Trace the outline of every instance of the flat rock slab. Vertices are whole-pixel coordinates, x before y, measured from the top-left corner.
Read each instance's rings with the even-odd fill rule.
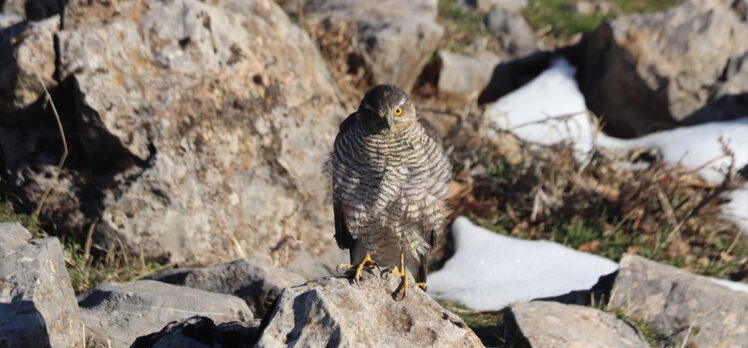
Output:
[[[98,335],[114,347],[129,347],[138,337],[152,333],[173,321],[180,321],[197,315],[209,317],[216,322],[242,321],[250,321],[254,317],[246,304],[239,298],[233,296],[215,293],[148,280],[125,283],[105,283],[79,297],[79,303],[82,317],[87,329]]]
[[[305,278],[281,268],[275,267],[269,263],[262,260],[251,258],[245,258],[231,262],[219,264],[211,267],[190,269],[179,269],[165,272],[149,278],[171,284],[185,286],[213,292],[234,295],[243,299],[255,315],[262,317],[284,288],[305,283]]]
[[[520,335],[534,348],[551,347],[622,348],[630,348],[637,347],[645,348],[649,346],[630,325],[620,320],[614,315],[593,308],[574,305],[567,305],[554,302],[537,301],[513,305],[505,315],[505,319],[510,331]],[[506,343],[511,346],[512,341]]]
[[[267,325],[258,342],[257,347],[276,347],[285,346],[316,347],[328,346],[345,347],[363,346],[374,347],[482,347],[480,340],[460,318],[440,306],[422,290],[411,288],[402,301],[393,300],[393,293],[398,287],[400,279],[388,273],[375,271],[365,273],[359,287],[354,286],[349,278],[341,277],[322,278],[302,285],[284,290],[270,316],[265,319]]]
[[[633,255],[625,255],[622,259],[609,304],[622,309],[627,315],[652,322],[657,330],[679,346],[686,342],[686,346],[699,347],[742,347],[748,344],[748,293],[734,290],[712,281],[707,277],[700,276]]]
[[[170,323],[160,331],[138,338],[130,348],[189,347],[223,347],[248,348],[254,345],[260,322],[255,321],[248,325],[236,322],[224,323],[217,325],[208,317],[196,316],[177,322]]]
[[[18,224],[2,223],[0,227],[0,347],[77,347],[81,345],[83,329],[74,293],[65,265],[62,249],[57,238],[31,239],[31,234]]]
[[[556,243],[545,241],[530,241],[507,237],[472,224],[467,218],[460,217],[451,225],[456,249],[455,254],[448,260],[443,268],[429,276],[429,292],[436,298],[459,302],[474,310],[481,311],[498,311],[511,304],[564,295],[577,291],[589,290],[598,283],[600,277],[614,273],[618,266],[610,260],[595,255],[583,253]]]

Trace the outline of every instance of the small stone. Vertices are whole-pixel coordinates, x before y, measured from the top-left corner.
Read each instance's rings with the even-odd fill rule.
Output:
[[[485,55],[477,57],[471,57],[446,51],[440,51],[441,67],[438,83],[438,87],[439,95],[461,104],[463,104],[477,100],[478,96],[488,84],[491,78],[493,70],[500,61],[499,58],[493,55]]]
[[[521,14],[516,10],[499,7],[495,7],[484,17],[484,23],[488,31],[499,41],[499,45],[502,49],[502,57],[513,59],[526,56],[538,50],[538,40],[533,30],[529,25]]]

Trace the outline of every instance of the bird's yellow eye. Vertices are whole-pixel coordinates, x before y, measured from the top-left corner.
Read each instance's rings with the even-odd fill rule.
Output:
[[[403,111],[404,110],[400,107],[398,107],[394,110],[394,114],[397,116],[398,116],[402,115]]]

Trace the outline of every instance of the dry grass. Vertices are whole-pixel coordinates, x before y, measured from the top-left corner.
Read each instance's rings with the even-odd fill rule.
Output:
[[[701,180],[692,172],[680,167],[672,168],[659,161],[652,151],[625,153],[626,160],[637,160],[646,165],[645,169],[636,170],[620,165],[621,155],[597,152],[586,162],[579,162],[570,146],[541,146],[525,143],[506,132],[493,141],[482,140],[470,125],[450,141],[455,148],[452,157],[463,180],[472,181],[473,194],[462,201],[458,208],[459,213],[467,215],[483,226],[500,233],[526,239],[545,239],[616,260],[625,252],[637,254],[700,274],[748,282],[748,241],[734,225],[720,217],[721,194],[742,184],[742,179],[731,177],[721,185],[710,185]]]
[[[303,22],[303,26],[313,40],[317,42],[320,52],[340,91],[345,106],[351,109],[356,107],[360,97],[372,84],[370,74],[363,57],[356,52],[359,44],[356,34],[358,29],[355,25],[340,18],[333,17],[325,20],[308,19]]]

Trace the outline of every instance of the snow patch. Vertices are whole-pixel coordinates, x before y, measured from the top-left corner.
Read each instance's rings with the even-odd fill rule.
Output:
[[[632,139],[617,139],[598,132],[595,124],[587,111],[585,101],[575,80],[575,68],[563,59],[556,59],[551,67],[523,87],[501,98],[486,110],[490,131],[509,131],[525,141],[545,145],[570,142],[583,157],[595,147],[600,147],[623,150],[645,147],[657,148],[663,156],[664,161],[672,165],[681,165],[696,172],[706,181],[716,185],[722,181],[731,161],[724,153],[722,143],[733,152],[735,161],[733,169],[737,170],[748,165],[748,117],[732,121],[709,123],[663,131]],[[740,189],[724,195],[730,201],[722,206],[723,216],[732,221],[744,232],[748,234],[748,183]]]
[[[721,279],[714,278],[710,278],[711,281],[715,283],[728,288],[735,291],[748,293],[748,284],[735,282]]]
[[[491,130],[510,131],[518,137],[529,142],[545,145],[560,143],[573,143],[576,149],[581,152],[586,153],[592,149],[593,142],[594,128],[587,110],[584,97],[579,91],[575,78],[576,69],[564,59],[556,59],[549,68],[533,80],[517,90],[503,97],[488,108],[485,113]]]
[[[475,225],[464,217],[458,217],[452,225],[452,230],[456,251],[441,270],[429,275],[429,293],[435,298],[459,302],[474,310],[481,311],[493,311],[500,310],[513,303],[563,295],[573,291],[590,289],[597,283],[600,277],[615,272],[618,268],[616,263],[602,257],[577,251],[549,241],[529,241],[504,236]]]

